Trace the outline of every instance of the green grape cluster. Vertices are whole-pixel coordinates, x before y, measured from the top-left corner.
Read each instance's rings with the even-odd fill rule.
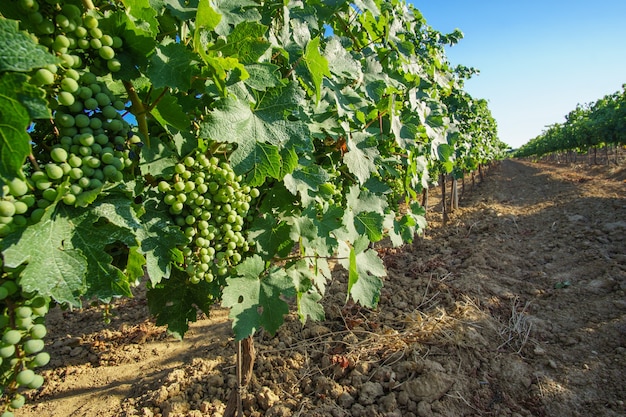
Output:
[[[35,198],[31,192],[29,186],[25,180],[19,178],[15,178],[3,186],[0,195],[0,238],[4,237],[13,231],[16,227],[20,227],[26,225],[28,221],[28,213],[30,209],[35,203]]]
[[[158,182],[158,190],[163,194],[163,199],[175,221],[184,231],[189,240],[189,244],[183,248],[184,262],[183,266],[190,276],[190,282],[196,283],[205,280],[210,283],[215,279],[227,275],[231,267],[242,261],[242,254],[250,250],[243,232],[251,201],[259,195],[258,189],[240,185],[242,177],[236,176],[229,164],[219,161],[218,157],[208,157],[202,153],[195,157],[189,156],[175,166],[175,174],[171,180]]]
[[[50,357],[44,350],[44,338],[47,332],[44,319],[49,307],[49,303],[45,298],[21,292],[15,281],[15,271],[7,271],[3,270],[0,282],[0,405],[1,417],[12,416],[14,410],[21,408],[25,403],[24,390],[40,388],[44,382],[44,378],[35,372],[36,368],[44,366],[49,363]]]
[[[60,57],[63,68],[78,68],[91,67],[92,71],[105,72],[118,72],[122,66],[116,56],[115,50],[121,48],[122,44],[121,38],[103,33],[99,26],[99,18],[96,13],[86,13],[77,5],[61,0],[17,0],[18,7],[27,16],[22,21],[22,25],[33,34],[38,42]],[[54,83],[56,72],[54,68],[42,68],[35,73],[34,78],[41,85],[49,85]]]
[[[106,183],[122,182],[124,171],[130,167],[142,143],[132,132],[129,123],[121,116],[126,106],[125,100],[116,97],[104,83],[98,79],[96,73],[119,71],[119,62],[115,58],[115,50],[122,46],[121,39],[105,34],[99,27],[99,16],[95,11],[83,12],[79,3],[74,4],[61,0],[16,0],[16,9],[25,17],[20,20],[23,27],[39,42],[60,58],[61,63],[40,68],[31,74],[31,82],[45,90],[53,112],[52,134],[48,122],[37,121],[30,132],[33,139],[33,157],[25,170],[28,179],[14,179],[0,189],[0,238],[25,225],[39,221],[46,207],[59,200],[69,205],[83,205],[91,201]]]

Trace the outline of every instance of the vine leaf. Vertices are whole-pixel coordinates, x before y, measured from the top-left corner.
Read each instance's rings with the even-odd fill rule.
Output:
[[[249,232],[248,236],[250,240],[256,243],[256,252],[261,255],[265,260],[269,260],[276,256],[283,257],[288,255],[293,246],[293,242],[289,236],[291,229],[290,225],[284,222],[277,222],[276,218],[270,214],[266,214],[256,219],[251,226]]]
[[[370,249],[360,252],[356,246],[350,247],[348,259],[343,259],[339,262],[348,270],[349,275],[348,288],[348,293],[355,301],[368,308],[373,308],[377,306],[379,299],[381,289],[383,285],[382,277],[386,276],[386,270],[383,262],[379,257],[376,251]]]
[[[280,268],[265,269],[265,263],[259,256],[255,255],[244,261],[236,267],[238,276],[226,279],[226,286],[223,291],[222,304],[231,309],[229,316],[233,321],[233,328],[235,335],[238,340],[251,336],[254,332],[263,328],[271,334],[274,334],[284,321],[284,316],[288,314],[289,306],[281,297],[293,294],[293,284],[285,272]]]
[[[25,81],[26,77],[20,74],[15,74],[5,73],[0,78],[0,177],[4,180],[11,179],[19,175],[23,164],[26,158],[30,153],[31,149],[30,144],[30,137],[27,132],[27,128],[30,121],[28,110],[19,100],[18,93],[22,89],[21,86]],[[15,92],[15,95],[10,95],[10,92]]]
[[[322,81],[324,76],[331,77],[328,60],[323,56],[321,54],[319,50],[320,38],[316,37],[308,42],[306,46],[304,56],[303,55],[304,62],[311,76],[314,86],[316,94],[316,104],[320,103]]]
[[[356,176],[361,184],[364,184],[370,177],[372,173],[377,171],[377,167],[376,162],[380,155],[375,138],[367,133],[358,132],[351,134],[346,143],[348,150],[344,156],[344,161],[350,172]]]
[[[182,339],[189,327],[189,323],[197,320],[198,309],[208,315],[211,307],[215,301],[216,295],[214,286],[204,280],[194,285],[189,283],[187,274],[183,271],[176,270],[171,276],[154,287],[148,290],[148,307],[151,313],[156,316],[156,325],[168,325],[168,332],[178,339]]]
[[[74,235],[75,228],[72,219],[55,213],[56,204],[47,208],[40,222],[28,227],[20,233],[16,232],[6,237],[0,241],[5,265],[11,268],[16,268],[21,265],[26,264],[19,281],[20,285],[24,291],[37,293],[43,296],[48,296],[60,303],[67,303],[74,306],[81,306],[80,298],[87,290],[85,277],[88,267],[88,260],[81,250],[72,247],[70,242]]]
[[[137,239],[140,243],[140,251],[146,256],[146,271],[153,286],[157,284],[164,278],[168,278],[171,273],[171,261],[172,255],[178,246],[186,244],[188,241],[179,227],[175,226],[171,222],[169,213],[159,209],[154,201],[150,200],[144,204],[145,213],[141,217],[143,227],[136,230]]]
[[[216,108],[207,115],[200,129],[200,136],[219,142],[237,143],[237,149],[232,153],[230,162],[235,172],[239,175],[247,175],[251,185],[261,185],[267,177],[278,179],[283,175],[280,150],[287,146],[304,148],[309,141],[307,124],[297,120],[293,121],[285,119],[285,113],[289,114],[300,100],[300,95],[295,89],[285,89],[288,90],[264,103],[254,112],[248,103],[229,97],[221,100],[217,103]]]
[[[38,68],[58,63],[58,58],[51,54],[43,47],[35,43],[33,39],[24,32],[19,32],[19,22],[14,20],[4,19],[0,19],[0,72],[10,71],[27,72],[35,68]]]
[[[162,44],[157,47],[151,58],[147,71],[147,75],[150,79],[154,88],[158,88],[169,87],[175,90],[187,91],[190,87],[192,77],[197,73],[196,67],[199,57],[192,52],[183,44],[177,43],[170,39],[165,39]]]

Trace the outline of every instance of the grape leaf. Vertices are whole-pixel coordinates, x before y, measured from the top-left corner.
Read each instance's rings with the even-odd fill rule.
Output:
[[[319,191],[319,186],[329,180],[329,176],[326,170],[319,166],[304,160],[305,165],[300,165],[291,173],[286,175],[283,180],[286,188],[295,195],[299,194],[302,202],[302,205],[306,207],[314,200],[314,195]],[[312,195],[308,192],[311,191]]]
[[[151,115],[163,126],[170,125],[181,131],[188,131],[190,128],[190,120],[186,113],[178,102],[177,98],[169,94],[165,94],[161,99],[155,108],[151,110]]]
[[[352,79],[358,79],[362,76],[362,72],[360,63],[352,57],[348,51],[343,46],[337,37],[332,37],[327,43],[325,48],[324,55],[329,65],[329,71],[335,75]]]
[[[317,37],[308,42],[305,49],[305,53],[303,57],[306,66],[310,73],[316,94],[316,104],[319,103],[321,96],[321,91],[322,81],[324,76],[331,77],[328,60],[320,54],[319,47],[320,39]]]
[[[293,292],[293,285],[285,272],[279,268],[265,269],[265,264],[261,257],[255,255],[244,261],[236,267],[238,276],[226,279],[226,286],[223,291],[222,304],[231,309],[229,316],[233,321],[233,329],[237,340],[253,335],[256,330],[264,329],[273,335],[283,322],[285,316],[289,311],[289,307],[282,297]]]
[[[216,290],[214,285],[205,281],[194,284],[189,283],[186,272],[175,270],[170,277],[152,288],[148,289],[147,297],[149,311],[156,316],[156,325],[168,325],[168,332],[178,339],[182,339],[189,327],[189,323],[197,320],[198,309],[208,315],[210,308],[216,301]]]
[[[371,242],[375,242],[380,241],[383,237],[383,224],[384,218],[380,213],[366,212],[362,212],[354,215],[355,226],[358,233],[362,234],[366,234]]]
[[[178,158],[170,148],[165,146],[161,141],[155,138],[152,138],[150,146],[144,146],[141,152],[139,166],[143,175],[151,175],[155,177],[162,177],[169,178],[173,176],[175,172],[174,169],[175,164],[178,162]]]
[[[74,306],[81,306],[80,297],[86,292],[87,286],[85,277],[88,269],[88,260],[80,249],[73,248],[70,242],[74,235],[75,228],[72,219],[56,213],[57,203],[47,208],[41,220],[20,232],[11,234],[0,241],[5,265],[12,268],[26,264],[19,281],[23,291],[37,293],[43,296],[48,296],[60,303],[67,303]]]
[[[21,88],[19,80],[24,78],[16,74],[6,73],[0,76],[0,177],[6,181],[15,177],[19,176],[23,164],[26,158],[30,153],[30,137],[27,133],[26,130],[30,122],[30,118],[27,110],[20,102],[17,96]]]
[[[273,64],[267,63],[255,63],[246,65],[245,68],[249,75],[249,77],[243,82],[247,85],[254,89],[261,91],[265,91],[269,88],[280,86],[280,76],[279,67]]]
[[[236,26],[229,35],[226,43],[217,45],[211,49],[220,51],[225,56],[230,56],[237,57],[240,62],[244,64],[249,64],[256,63],[259,58],[267,51],[270,46],[270,42],[264,39],[267,27],[257,22],[242,22]]]
[[[10,71],[27,72],[35,68],[43,67],[47,65],[58,64],[58,58],[48,52],[43,46],[36,44],[34,40],[25,32],[19,31],[19,23],[18,21],[1,18],[0,21],[0,72]]]
[[[266,214],[263,216],[255,219],[250,227],[248,235],[249,240],[253,242],[256,246],[256,252],[266,260],[269,260],[275,256],[283,257],[288,255],[294,245],[289,235],[291,229],[290,225],[284,222],[277,222],[275,218],[270,214]]]
[[[140,251],[146,256],[146,270],[152,285],[156,285],[164,278],[169,278],[171,271],[171,263],[172,255],[178,245],[186,245],[188,241],[180,228],[172,224],[170,216],[166,209],[161,210],[153,200],[148,200],[143,207],[145,211],[141,217],[143,227],[136,230],[137,239],[140,243]]]
[[[133,17],[135,22],[141,26],[145,30],[149,32],[154,36],[157,36],[159,25],[157,18],[157,12],[151,5],[149,0],[122,0],[125,6],[128,14]]]
[[[168,87],[175,90],[186,91],[191,87],[191,81],[193,76],[198,75],[197,64],[199,57],[188,49],[184,44],[175,42],[168,38],[159,45],[152,56],[146,72],[152,83],[154,88]]]
[[[357,132],[349,136],[346,142],[348,150],[344,155],[344,161],[349,170],[358,178],[360,183],[363,184],[369,179],[372,173],[377,171],[377,166],[376,162],[379,158],[380,154],[377,148],[377,143],[376,138],[363,132]]]
[[[284,115],[291,113],[300,101],[301,95],[296,89],[285,89],[278,95],[272,95],[255,110],[251,109],[249,104],[231,97],[224,98],[216,104],[216,108],[206,116],[205,121],[201,124],[200,137],[220,142],[237,143],[237,148],[232,154],[230,163],[237,174],[249,174],[249,180],[259,185],[268,176],[279,179],[282,173],[281,168],[280,150],[287,146],[299,149],[310,148],[311,142],[306,124],[300,120],[290,121]]]
[[[221,0],[215,4],[217,10],[222,16],[222,18],[215,30],[217,34],[226,36],[230,33],[231,27],[236,27],[239,23],[247,21],[257,21],[261,20],[261,15],[256,8],[260,6],[257,3],[251,0]]]
[[[368,308],[373,308],[377,305],[380,295],[380,291],[383,285],[382,277],[386,276],[386,272],[384,264],[375,250],[369,249],[362,251],[362,247],[349,247],[345,242],[340,245],[340,263],[347,269],[349,274],[348,287],[348,293],[355,301]]]
[[[281,173],[281,157],[277,147],[266,143],[249,141],[241,144],[232,154],[230,161],[234,171],[238,174],[246,174],[246,183],[252,186],[258,186],[263,184],[268,176],[279,180]]]
[[[122,195],[108,194],[87,209],[79,209],[63,206],[59,206],[57,215],[72,219],[74,228],[71,242],[73,247],[80,250],[87,260],[88,264],[86,279],[87,287],[85,294],[87,298],[94,296],[106,301],[118,296],[132,296],[130,289],[130,280],[118,267],[112,264],[113,258],[108,252],[109,245],[124,246],[126,250],[137,245],[134,231],[142,227],[131,206],[131,200]]]
[[[297,301],[298,305],[298,313],[301,323],[305,324],[308,316],[314,321],[323,321],[325,318],[325,312],[323,306],[319,302],[322,297],[318,292],[310,290],[303,293],[298,293]]]

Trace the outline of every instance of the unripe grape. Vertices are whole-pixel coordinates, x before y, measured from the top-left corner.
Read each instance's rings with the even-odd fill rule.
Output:
[[[26,318],[31,316],[32,314],[32,309],[28,306],[21,306],[15,309],[15,313],[16,317],[21,318]]]
[[[89,116],[85,114],[79,114],[74,117],[75,121],[75,126],[79,128],[84,128],[89,126],[90,120]]]
[[[111,101],[109,97],[106,93],[102,92],[96,94],[94,98],[96,99],[100,107],[103,108],[106,106],[110,105]],[[116,117],[114,116],[115,117],[110,117],[112,118]]]
[[[25,369],[21,371],[16,375],[16,382],[21,386],[25,386],[29,385],[32,381],[34,379],[35,375],[34,371],[30,369]]]
[[[74,34],[79,40],[86,37],[88,33],[87,29],[83,26],[77,26],[75,30],[74,29]],[[85,48],[80,48],[83,49]]]
[[[12,217],[15,213],[15,207],[12,201],[0,200],[0,216],[3,217]]]
[[[55,118],[56,123],[63,127],[69,127],[67,128],[74,126],[75,122],[73,115],[61,113],[56,113]]]
[[[44,346],[45,345],[43,340],[39,339],[31,339],[24,342],[23,347],[24,352],[30,355],[30,354],[34,354],[39,352],[43,350]]]
[[[44,377],[40,375],[35,375],[33,379],[29,385],[28,384],[28,388],[33,389],[38,389],[43,385],[44,381]]]
[[[95,98],[91,97],[85,99],[84,104],[85,109],[92,110],[94,110],[98,108],[98,102]]]
[[[43,339],[47,333],[47,330],[44,324],[36,324],[29,330],[30,334],[33,339]]]
[[[5,287],[1,286],[0,287],[0,301],[6,299],[8,296],[8,291]],[[0,329],[5,328],[8,323],[8,317],[4,315],[0,315]]]
[[[100,40],[96,38],[92,38],[89,42],[90,47],[93,49],[100,50],[98,49],[102,48],[102,44]]]
[[[92,37],[93,38],[99,40],[103,35],[103,33],[101,29],[97,28],[93,28],[89,29],[89,32]]]
[[[77,198],[76,199],[76,195],[69,193],[64,195],[63,195],[62,199],[63,203],[69,206],[73,206],[76,202]]]
[[[82,13],[80,9],[76,6],[72,4],[64,4],[62,7],[62,11],[64,15],[73,20],[79,19]]]
[[[60,147],[55,147],[57,148],[52,149],[50,153],[50,155],[53,161],[60,163],[62,162],[66,162],[68,157],[68,154],[66,150]]]
[[[98,52],[101,58],[105,59],[106,60],[110,60],[114,58],[115,57],[115,53],[113,49],[109,46],[102,46],[99,50]]]
[[[2,287],[3,287],[7,290],[9,295],[14,295],[18,290],[19,289],[16,283],[10,280],[3,282]]]
[[[47,163],[45,167],[46,173],[48,177],[52,180],[58,180],[62,178],[63,176],[63,171],[61,167],[53,163]]]
[[[58,94],[57,99],[60,104],[68,107],[74,104],[75,102],[75,98],[73,94],[69,92],[65,91],[63,91]]]
[[[37,70],[33,76],[33,81],[38,85],[50,85],[54,83],[54,74],[47,69],[45,68],[41,68]]]
[[[11,408],[16,409],[18,409],[22,407],[25,403],[25,398],[24,396],[20,394],[16,394],[10,403]]]
[[[98,19],[90,15],[86,15],[88,16],[83,17],[83,25],[88,29],[93,29],[98,27]]]
[[[11,344],[2,344],[4,345],[0,345],[0,358],[4,358],[5,359],[9,358],[13,356],[15,352],[15,345]]]
[[[16,177],[9,181],[7,184],[10,194],[15,197],[20,197],[27,193],[28,189],[28,185],[25,181],[21,179]]]
[[[78,82],[74,79],[73,78],[65,77],[61,82],[61,88],[65,91],[71,93],[77,92],[79,88]]]
[[[36,367],[40,367],[44,366],[48,364],[50,360],[50,356],[49,353],[45,352],[39,352],[33,359],[33,363]]]
[[[107,61],[107,68],[108,68],[110,72],[115,73],[113,72],[118,72],[120,71],[122,66],[121,62],[117,59],[115,58],[113,58]]]
[[[21,332],[13,329],[8,331],[4,334],[2,338],[2,342],[7,345],[15,345],[20,342],[21,338]]]

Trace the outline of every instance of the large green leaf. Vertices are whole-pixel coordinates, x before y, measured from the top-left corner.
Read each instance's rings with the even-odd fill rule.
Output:
[[[198,74],[197,68],[197,64],[199,57],[188,49],[184,44],[175,42],[168,38],[159,45],[152,56],[147,70],[147,74],[155,88],[159,88],[168,87],[175,90],[187,91],[191,85],[192,77]]]
[[[35,68],[39,68],[48,65],[58,63],[58,58],[48,52],[46,48],[38,44],[25,32],[19,32],[19,22],[2,18],[0,18],[0,72],[11,71],[28,72]]]
[[[231,309],[229,316],[233,321],[233,328],[236,338],[240,340],[251,335],[262,328],[273,335],[282,324],[285,316],[289,311],[289,305],[281,298],[285,295],[293,293],[293,284],[285,272],[279,268],[265,269],[265,263],[260,257],[255,255],[238,265],[236,269],[238,276],[226,279],[227,284],[223,291],[222,304]]]
[[[324,76],[331,76],[329,68],[328,60],[321,54],[319,49],[320,39],[316,37],[308,42],[306,46],[305,53],[303,57],[305,64],[310,73],[311,78],[313,82],[316,95],[316,103],[319,103],[321,96],[321,91],[322,81]]]
[[[155,201],[149,200],[143,206],[145,212],[141,217],[142,227],[136,230],[137,239],[140,243],[139,251],[145,255],[146,259],[146,271],[153,285],[158,284],[161,280],[170,277],[172,253],[176,250],[177,246],[187,244],[188,240],[179,227],[172,223],[171,218],[167,210],[157,205]]]
[[[45,212],[40,222],[28,227],[24,230],[10,235],[0,241],[5,265],[11,268],[16,268],[21,265],[26,264],[19,280],[22,289],[27,292],[32,292],[51,297],[58,302],[77,306],[81,305],[80,297],[87,291],[86,276],[89,265],[89,260],[80,249],[74,248],[71,243],[75,230],[75,226],[72,219],[56,212],[56,205],[51,205]]]
[[[25,80],[24,76],[17,74],[5,73],[0,76],[0,178],[6,181],[20,175],[21,169],[27,156],[30,154],[30,136],[25,132],[30,122],[28,110],[24,106],[19,100],[19,95]]]
[[[346,143],[348,151],[344,155],[344,161],[350,172],[356,176],[361,184],[366,183],[372,174],[377,171],[377,161],[380,155],[377,146],[376,138],[363,132],[353,133],[347,140]]]
[[[187,272],[176,270],[169,278],[148,290],[148,306],[151,313],[156,316],[156,325],[168,325],[168,332],[180,340],[188,329],[189,323],[197,321],[198,309],[208,315],[210,308],[216,301],[216,286],[204,281],[195,284],[189,283]]]
[[[289,148],[297,146],[298,150],[311,146],[306,124],[298,120],[290,120],[285,116],[296,108],[302,97],[298,90],[291,88],[283,90],[281,94],[265,99],[257,109],[252,109],[249,104],[231,97],[220,100],[213,111],[208,114],[201,126],[200,136],[214,141],[236,143],[237,147],[231,156],[231,164],[236,173],[248,175],[248,181],[256,185],[263,183],[266,177],[278,179],[284,174],[281,168],[280,150],[285,147]]]

